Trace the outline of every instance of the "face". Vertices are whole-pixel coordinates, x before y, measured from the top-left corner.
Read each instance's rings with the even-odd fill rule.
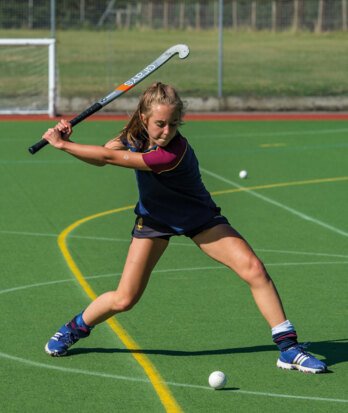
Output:
[[[147,118],[143,113],[141,116],[148,133],[150,142],[150,147],[157,145],[161,147],[166,147],[176,134],[177,130],[181,120],[178,111],[175,106],[169,105],[164,105],[161,104],[153,106],[150,114]]]

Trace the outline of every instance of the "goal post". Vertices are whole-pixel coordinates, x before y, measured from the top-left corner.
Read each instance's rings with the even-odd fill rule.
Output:
[[[1,38],[0,44],[0,114],[47,114],[51,117],[54,117],[56,113],[56,62],[55,39],[43,38]]]

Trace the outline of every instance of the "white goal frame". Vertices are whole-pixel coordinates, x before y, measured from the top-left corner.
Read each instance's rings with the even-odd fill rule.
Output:
[[[27,46],[25,45],[48,46],[48,86],[47,84],[48,92],[48,105],[47,109],[43,110],[21,110],[12,109],[8,110],[4,109],[0,109],[0,114],[47,114],[51,117],[55,117],[56,113],[56,49],[55,51],[56,40],[48,38],[2,38],[0,41],[0,46]],[[17,92],[20,93],[19,89]]]

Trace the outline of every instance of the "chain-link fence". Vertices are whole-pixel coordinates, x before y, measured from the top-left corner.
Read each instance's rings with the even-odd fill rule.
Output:
[[[81,110],[90,102],[101,97],[144,67],[170,46],[179,43],[188,44],[191,50],[190,58],[184,63],[176,59],[145,81],[144,85],[156,79],[175,84],[184,97],[201,99],[199,110],[233,109],[290,109],[303,108],[294,98],[306,97],[310,109],[319,108],[312,98],[327,98],[323,108],[343,108],[336,99],[343,99],[347,108],[348,90],[348,51],[347,10],[348,0],[208,0],[164,1],[88,0],[18,0],[0,3],[0,38],[18,38],[55,37],[57,41],[58,106],[60,110]],[[0,94],[8,96],[19,92],[5,89],[16,83],[6,65],[6,58],[3,53],[0,62]],[[139,88],[126,94],[129,99],[139,94]],[[272,106],[266,106],[270,98],[279,100]],[[334,97],[331,107],[326,105]]]
[[[135,0],[131,1],[121,0],[17,0],[13,2],[2,2],[0,8],[0,28],[12,29],[16,28],[39,29],[49,29],[51,22],[51,6],[55,4],[56,18],[56,28],[61,29],[83,28],[96,29],[126,28],[131,29],[135,28],[166,29],[197,29],[201,30],[215,28],[218,23],[218,0],[196,0],[176,1],[172,0],[154,1]],[[236,29],[245,28],[256,30],[264,29],[273,30],[288,30],[288,29],[317,31],[336,30],[347,30],[347,0],[224,0],[224,27]]]

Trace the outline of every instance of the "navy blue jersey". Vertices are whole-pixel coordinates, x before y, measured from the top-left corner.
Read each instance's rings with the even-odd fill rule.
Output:
[[[161,224],[171,228],[180,235],[204,224],[220,213],[220,209],[214,202],[203,184],[200,173],[198,161],[193,150],[186,139],[178,133],[166,147],[155,146],[143,153],[143,158],[146,164],[150,167],[151,171],[136,170],[136,174],[139,193],[139,200],[134,211],[138,216],[147,217]]]

